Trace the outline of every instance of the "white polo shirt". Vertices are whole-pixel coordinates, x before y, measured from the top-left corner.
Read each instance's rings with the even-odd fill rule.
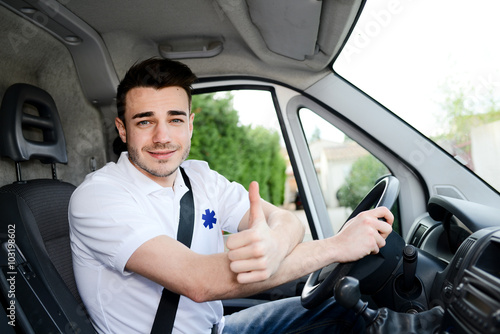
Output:
[[[180,200],[187,190],[179,171],[173,188],[163,188],[136,169],[129,161],[128,154],[124,152],[117,163],[110,163],[101,169],[88,175],[72,196],[69,209],[70,232],[74,271],[79,292],[99,333],[150,333],[163,287],[137,274],[125,271],[126,263],[135,250],[145,242],[159,235],[166,235],[176,239],[178,227]],[[248,193],[241,185],[231,182],[216,172],[211,170],[205,162],[190,160],[182,164],[191,183],[195,206],[195,222],[191,250],[201,254],[211,254],[225,251],[222,231],[237,232],[239,222],[249,208]],[[173,333],[210,333],[213,324],[219,323],[221,332],[223,325],[223,307],[220,301],[197,303],[181,295],[174,325]]]

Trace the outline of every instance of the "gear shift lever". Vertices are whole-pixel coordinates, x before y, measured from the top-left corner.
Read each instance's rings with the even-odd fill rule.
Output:
[[[401,313],[396,312],[384,307],[375,311],[367,307],[367,303],[360,300],[360,296],[359,281],[352,277],[346,276],[338,281],[334,288],[336,301],[345,308],[354,310],[357,314],[361,314],[366,324],[366,334],[373,334],[413,333],[425,334],[437,333],[440,327],[444,311],[439,305],[430,310],[415,314]]]
[[[334,290],[335,292],[335,298],[340,305],[347,309],[353,309],[356,313],[361,315],[367,324],[371,324],[378,316],[378,311],[375,311],[367,307],[368,303],[364,302],[360,299],[361,295],[359,287],[359,281],[355,278],[347,276],[339,280],[335,286]]]
[[[409,291],[414,287],[416,269],[417,265],[418,253],[416,249],[413,245],[406,245],[403,250],[403,274],[404,278],[403,287],[405,291]]]

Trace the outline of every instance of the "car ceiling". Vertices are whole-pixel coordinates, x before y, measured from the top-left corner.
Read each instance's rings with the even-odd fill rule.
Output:
[[[95,103],[107,104],[114,95],[117,82],[131,65],[139,60],[160,55],[161,49],[167,57],[178,59],[188,64],[199,77],[207,77],[227,75],[252,76],[279,81],[303,90],[330,72],[329,65],[341,48],[365,1],[329,0],[320,1],[314,0],[216,0],[208,1],[190,0],[176,1],[154,0],[143,2],[128,0],[87,1],[51,0],[0,0],[4,6],[33,21],[43,22],[39,26],[47,30],[66,45],[73,57],[83,88],[89,100]],[[73,37],[68,41],[68,30]]]

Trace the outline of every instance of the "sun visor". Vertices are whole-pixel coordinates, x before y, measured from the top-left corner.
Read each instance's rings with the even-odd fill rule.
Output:
[[[350,1],[338,0],[319,1],[311,0],[216,0],[222,11],[232,23],[242,38],[257,57],[268,64],[276,66],[320,71],[326,68],[338,52],[348,36],[361,10],[364,0],[354,0]]]
[[[313,56],[317,51],[317,42],[321,16],[322,1],[312,0],[307,1],[301,0],[283,0],[279,1],[257,0],[247,0],[250,18],[261,34],[269,50],[286,57],[298,60],[303,60],[307,57]]]

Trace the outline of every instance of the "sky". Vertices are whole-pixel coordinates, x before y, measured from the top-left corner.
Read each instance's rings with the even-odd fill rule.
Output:
[[[267,128],[275,129],[279,129],[279,125],[276,117],[272,117],[268,116],[276,114],[271,95],[269,91],[254,91],[248,90],[246,91],[239,91],[234,93],[233,105],[235,109],[239,111],[240,121],[241,123],[246,125],[250,124],[263,126]]]
[[[497,39],[500,28],[500,0],[479,0],[475,1],[455,0],[373,0],[368,1],[360,21],[342,55],[334,67],[339,73],[347,78],[426,134],[431,134],[439,130],[434,127],[441,121],[438,116],[449,90],[465,89],[467,93],[466,102],[470,107],[479,108],[491,95],[499,101],[500,79],[500,44]],[[471,87],[475,87],[473,92],[467,91]]]
[[[274,129],[281,135],[280,128],[270,93],[266,91],[234,91],[233,107],[239,112],[240,123],[245,125],[262,126],[269,129]],[[316,128],[320,129],[323,139],[338,142],[343,142],[345,135],[340,131],[335,131],[330,124],[325,121],[319,116],[307,110],[302,111],[308,114],[301,114],[302,124],[307,137],[311,137]],[[281,143],[284,147],[284,140],[282,139]]]
[[[474,92],[467,91],[466,103],[472,107],[478,107],[491,97],[500,102],[500,44],[498,36],[500,29],[500,1],[496,0],[368,0],[359,23],[334,67],[336,71],[361,88],[427,135],[440,131],[435,126],[440,124],[440,112],[449,90],[474,87]],[[240,119],[243,124],[257,124],[272,128],[277,126],[277,120],[269,118],[269,112],[274,113],[272,102],[264,96],[268,92],[254,92],[246,94],[236,94],[234,101],[235,109],[240,110]]]

